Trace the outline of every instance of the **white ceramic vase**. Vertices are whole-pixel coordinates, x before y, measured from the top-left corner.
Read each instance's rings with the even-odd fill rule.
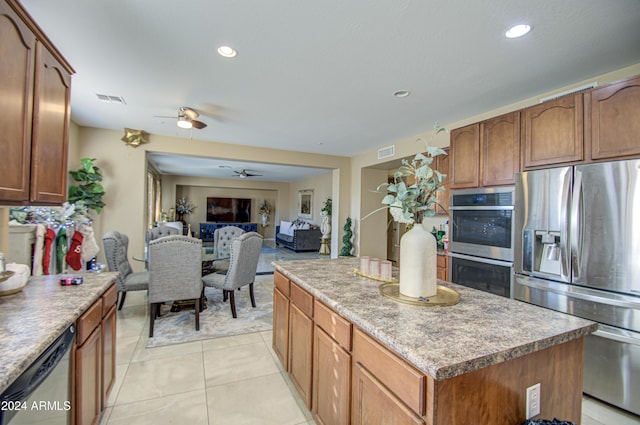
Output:
[[[407,232],[401,237],[400,246],[400,267],[399,288],[400,294],[414,298],[435,296],[437,292],[436,274],[437,268],[437,246],[436,241],[433,235],[423,227],[422,223],[416,223],[411,230]]]
[[[268,224],[268,218],[269,218],[268,214],[261,214],[261,223],[263,227],[266,227]]]

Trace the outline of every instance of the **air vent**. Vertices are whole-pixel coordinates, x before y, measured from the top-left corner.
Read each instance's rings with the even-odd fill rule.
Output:
[[[106,95],[102,94],[98,94],[96,95],[101,102],[117,104],[126,105],[126,103],[123,97]]]
[[[396,146],[392,145],[390,146],[378,149],[378,159],[381,159],[394,156],[395,154],[395,147]]]
[[[539,101],[541,103],[559,98],[568,95],[577,93],[597,87],[597,82],[592,82],[587,84],[552,95],[544,98],[540,98]]]

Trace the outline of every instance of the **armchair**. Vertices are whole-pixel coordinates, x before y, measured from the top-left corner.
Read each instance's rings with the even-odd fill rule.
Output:
[[[153,336],[155,318],[159,315],[159,308],[161,303],[168,301],[195,300],[195,328],[199,330],[199,323],[200,303],[203,286],[201,275],[202,249],[202,240],[180,235],[171,235],[153,240],[149,243],[149,271],[150,275],[149,286],[150,320],[149,338]]]
[[[118,310],[122,309],[126,297],[127,291],[144,290],[148,290],[149,286],[149,272],[133,272],[129,262],[127,253],[129,240],[128,236],[116,231],[110,231],[105,234],[102,239],[109,271],[120,272],[117,281],[118,292],[121,294]]]
[[[256,308],[255,298],[253,289],[263,238],[258,232],[247,232],[231,242],[229,269],[225,274],[218,272],[209,274],[201,278],[203,283],[206,287],[212,287],[223,290],[223,302],[229,298],[233,318],[237,318],[234,293],[236,289],[249,284],[249,290],[252,307]]]

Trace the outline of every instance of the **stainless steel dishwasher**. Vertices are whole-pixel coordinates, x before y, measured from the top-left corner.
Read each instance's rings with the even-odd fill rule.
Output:
[[[75,335],[75,327],[72,325],[31,364],[0,396],[0,425],[24,425],[28,424],[67,425],[71,424],[71,349]]]

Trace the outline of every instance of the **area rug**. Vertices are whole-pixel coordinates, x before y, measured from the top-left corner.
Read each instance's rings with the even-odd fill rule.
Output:
[[[170,306],[162,306],[162,316],[155,321],[153,338],[149,338],[146,347],[150,348],[203,340],[271,330],[273,317],[273,275],[257,276],[254,285],[254,292],[256,300],[256,309],[251,306],[248,286],[236,291],[235,298],[237,318],[232,318],[229,302],[222,302],[222,291],[212,288],[205,288],[205,294],[207,301],[207,309],[200,313],[200,331],[195,331],[195,314],[192,308],[175,313],[169,312]]]

